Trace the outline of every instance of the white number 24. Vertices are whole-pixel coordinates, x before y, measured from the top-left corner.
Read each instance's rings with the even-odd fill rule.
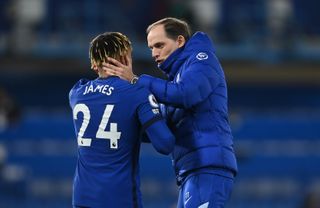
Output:
[[[110,148],[113,149],[117,149],[118,147],[118,141],[120,138],[121,134],[122,133],[117,131],[117,123],[110,123],[110,131],[105,130],[114,107],[114,105],[106,105],[100,124],[98,129],[96,133],[96,138],[101,139],[109,139],[110,141]],[[91,114],[89,109],[87,105],[83,104],[76,104],[73,110],[73,119],[77,120],[77,116],[79,112],[83,112],[83,120],[79,131],[77,140],[79,146],[91,146],[91,143],[92,139],[90,138],[84,138],[83,136],[86,129],[87,128],[91,118]]]

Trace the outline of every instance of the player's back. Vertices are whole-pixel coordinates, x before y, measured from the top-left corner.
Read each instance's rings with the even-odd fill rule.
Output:
[[[110,77],[106,79],[99,78],[91,81],[85,80],[81,80],[74,86],[70,92],[70,104],[73,110],[74,124],[78,142],[78,159],[74,182],[74,187],[73,204],[77,206],[98,207],[141,207],[141,196],[139,186],[139,167],[138,163],[140,143],[139,136],[141,125],[137,116],[137,109],[145,96],[145,90],[132,85],[116,77]]]

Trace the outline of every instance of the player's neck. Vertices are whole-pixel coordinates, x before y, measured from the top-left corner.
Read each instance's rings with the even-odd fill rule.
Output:
[[[109,75],[103,71],[101,70],[99,70],[98,73],[99,78],[107,78],[111,76]]]

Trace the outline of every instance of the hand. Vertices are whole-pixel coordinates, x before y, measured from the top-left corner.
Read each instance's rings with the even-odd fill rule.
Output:
[[[109,75],[113,76],[117,76],[124,80],[131,81],[135,75],[133,74],[132,69],[132,61],[130,57],[128,56],[126,56],[121,58],[121,62],[115,59],[108,57],[107,59],[108,63],[105,63],[105,61],[102,65],[102,69]]]

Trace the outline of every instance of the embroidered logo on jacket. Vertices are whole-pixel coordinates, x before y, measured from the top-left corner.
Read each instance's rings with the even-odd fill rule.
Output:
[[[149,102],[152,107],[155,108],[159,108],[159,105],[156,99],[153,94],[150,94],[148,97]]]
[[[198,60],[204,60],[208,59],[208,55],[204,52],[201,52],[197,54],[196,57]]]

